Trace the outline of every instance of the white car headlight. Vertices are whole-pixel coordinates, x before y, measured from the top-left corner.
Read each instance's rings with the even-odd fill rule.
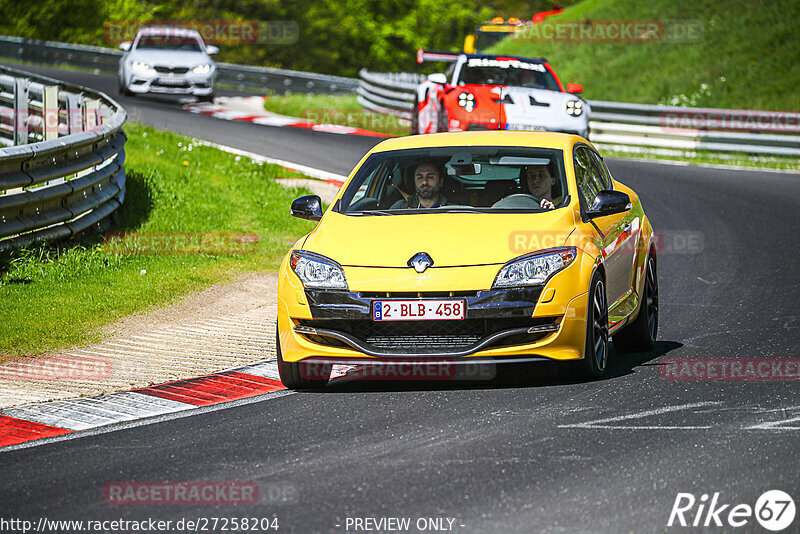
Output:
[[[207,74],[211,69],[211,65],[209,64],[201,64],[203,65],[198,65],[193,68],[193,73],[196,74]]]
[[[142,73],[148,73],[152,71],[152,66],[146,63],[137,61],[132,61],[131,68],[135,71]]]
[[[580,116],[583,112],[583,102],[579,100],[569,100],[566,104],[566,110],[567,114],[574,116]]]
[[[290,260],[291,268],[303,283],[306,288],[325,289],[340,289],[347,290],[348,288],[343,269],[338,263],[326,257],[314,253],[303,251],[293,251]]]
[[[551,276],[569,265],[576,258],[576,247],[560,247],[515,258],[502,267],[493,284],[493,289],[544,284],[550,276]]]
[[[463,107],[467,112],[471,112],[474,108],[475,104],[475,100],[474,95],[468,92],[463,92],[459,94],[458,101],[459,106]]]

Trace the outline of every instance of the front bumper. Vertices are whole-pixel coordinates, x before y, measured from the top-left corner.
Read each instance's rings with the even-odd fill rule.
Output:
[[[168,75],[131,73],[126,87],[130,92],[140,94],[152,93],[161,94],[186,94],[198,96],[206,96],[214,93],[215,74],[196,75],[192,73],[182,75]]]
[[[466,314],[464,321],[402,321],[390,322],[372,321],[370,313],[372,300],[409,299],[407,295],[336,291],[303,291],[311,317],[292,317],[290,311],[295,305],[278,296],[279,332],[283,359],[291,363],[302,360],[347,363],[355,361],[403,361],[443,359],[451,362],[489,360],[506,361],[573,360],[582,358],[585,337],[587,294],[583,293],[562,304],[541,301],[543,297],[553,299],[552,293],[541,286],[527,289],[493,290],[456,293],[450,296],[421,294],[418,298],[458,298],[466,302]]]

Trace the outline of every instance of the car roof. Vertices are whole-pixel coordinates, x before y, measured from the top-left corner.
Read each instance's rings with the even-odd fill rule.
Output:
[[[483,59],[493,59],[504,58],[534,63],[545,63],[547,62],[545,58],[539,58],[539,59],[520,56],[504,54],[481,54],[478,53],[474,54],[462,54],[468,59],[476,58]]]
[[[372,152],[381,152],[385,151],[434,147],[461,146],[516,146],[559,149],[567,151],[574,143],[586,141],[577,135],[552,132],[535,132],[492,130],[488,131],[456,132],[418,135],[394,138],[383,141],[374,147]]]

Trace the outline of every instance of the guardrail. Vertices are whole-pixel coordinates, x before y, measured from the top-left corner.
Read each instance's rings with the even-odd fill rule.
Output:
[[[0,66],[0,143],[6,146],[0,149],[0,251],[20,247],[33,243],[61,239],[100,225],[123,203],[125,193],[124,144],[127,138],[121,128],[126,119],[126,113],[120,105],[104,94],[49,78]]]
[[[761,155],[800,156],[800,136],[787,134],[800,133],[800,114],[796,113],[677,107],[596,101],[589,101],[592,111],[590,126],[590,140],[601,147],[624,151],[663,150],[688,151],[705,151],[723,153],[744,153]],[[414,97],[413,91],[425,77],[419,74],[407,73],[376,73],[361,69],[356,97],[362,106],[372,111],[410,118]],[[685,127],[697,125],[705,127]]]
[[[240,90],[252,90],[261,91],[268,89],[280,92],[296,92],[330,94],[351,94],[357,90],[358,79],[283,69],[240,65],[225,63],[216,63],[218,72],[217,83],[235,87]],[[108,73],[117,73],[120,59],[124,52],[115,49],[67,43],[0,36],[0,57],[17,58],[22,61],[43,64],[65,64],[70,66],[95,70]]]

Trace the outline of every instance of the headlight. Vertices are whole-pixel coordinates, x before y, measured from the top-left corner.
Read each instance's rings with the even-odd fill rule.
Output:
[[[561,247],[520,257],[510,261],[499,272],[493,284],[493,289],[521,286],[538,285],[543,284],[550,276],[568,266],[576,258],[576,247]]]
[[[133,61],[131,65],[132,69],[139,72],[144,73],[148,73],[152,71],[152,66],[146,63],[137,61]]]
[[[207,64],[201,64],[203,65],[198,65],[193,68],[193,73],[196,74],[207,74],[211,69],[211,65]]]
[[[580,116],[583,112],[583,105],[582,101],[578,100],[569,100],[566,104],[566,110],[567,114],[574,116]]]
[[[463,107],[467,112],[471,112],[474,108],[475,104],[475,100],[474,96],[470,93],[466,92],[459,93],[458,102],[459,106]]]
[[[318,254],[304,251],[293,251],[290,260],[291,267],[295,273],[301,280],[306,288],[327,289],[348,289],[347,283],[342,267],[334,261]]]

